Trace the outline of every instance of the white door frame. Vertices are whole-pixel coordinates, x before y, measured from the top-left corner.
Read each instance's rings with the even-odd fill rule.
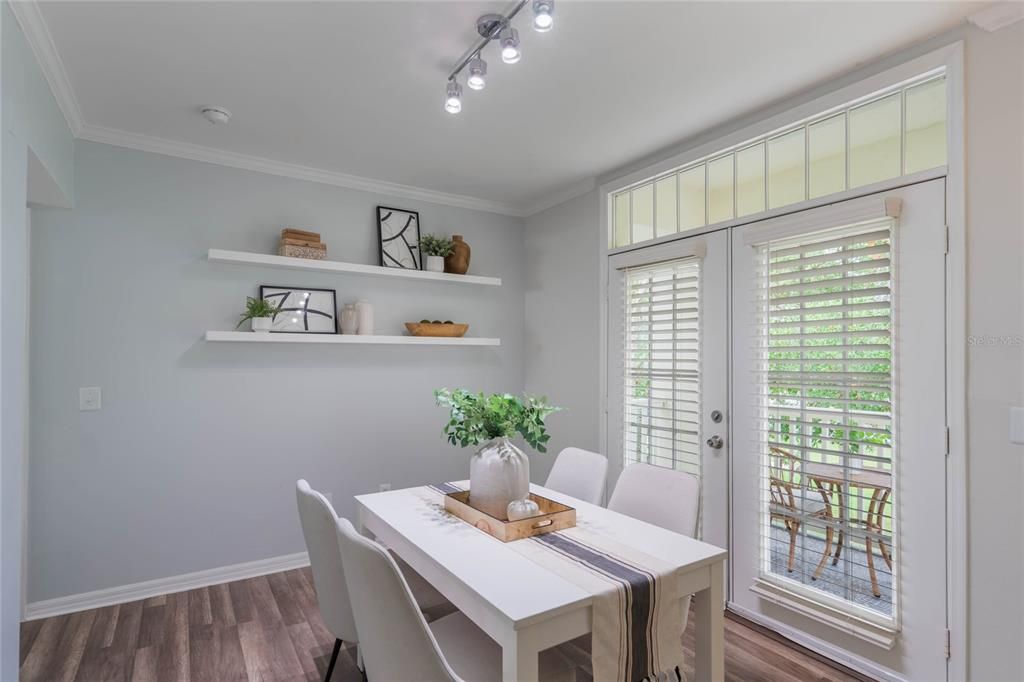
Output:
[[[956,41],[890,69],[866,68],[864,79],[820,96],[811,96],[796,107],[712,139],[704,137],[683,146],[678,151],[645,168],[635,169],[603,181],[598,190],[599,212],[597,250],[599,265],[599,450],[608,456],[608,272],[609,201],[612,193],[628,185],[659,174],[805,118],[934,69],[945,68],[947,88],[947,167],[903,177],[717,225],[691,230],[633,248],[641,249],[656,244],[821,206],[906,185],[934,177],[946,177],[946,215],[948,238],[946,269],[946,333],[947,423],[949,430],[949,450],[947,460],[947,626],[950,630],[948,680],[967,680],[967,472],[966,451],[966,221],[965,180],[964,52],[963,41]],[[800,632],[782,633],[825,656],[835,655],[823,642]]]

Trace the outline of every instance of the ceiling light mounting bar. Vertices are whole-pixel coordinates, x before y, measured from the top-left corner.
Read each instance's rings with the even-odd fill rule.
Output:
[[[449,81],[455,79],[473,58],[478,57],[482,49],[492,41],[498,39],[499,35],[503,29],[509,26],[512,20],[530,0],[519,0],[513,8],[506,14],[490,14],[482,16],[478,19],[477,28],[481,36],[463,56],[447,77]]]

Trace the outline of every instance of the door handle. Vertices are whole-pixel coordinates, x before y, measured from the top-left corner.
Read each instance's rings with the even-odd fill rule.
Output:
[[[710,447],[714,449],[721,449],[724,443],[723,439],[718,435],[714,435],[707,439],[706,444]]]

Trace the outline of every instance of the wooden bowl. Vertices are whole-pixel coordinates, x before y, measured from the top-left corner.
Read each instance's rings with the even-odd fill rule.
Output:
[[[461,337],[467,332],[469,325],[458,323],[439,324],[431,323],[420,323],[408,322],[404,324],[410,333],[415,336],[432,337]]]

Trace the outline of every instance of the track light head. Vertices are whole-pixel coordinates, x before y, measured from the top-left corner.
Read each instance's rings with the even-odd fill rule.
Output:
[[[468,67],[469,75],[467,79],[467,84],[469,88],[476,90],[482,90],[486,84],[485,78],[487,71],[487,64],[479,55],[468,62]]]
[[[521,52],[519,46],[519,40],[518,31],[514,28],[510,26],[506,26],[501,32],[500,36],[501,54],[503,62],[509,64],[514,64],[521,60]]]
[[[462,107],[461,96],[462,98],[462,89],[460,85],[454,78],[448,81],[446,90],[445,111],[452,114],[456,114],[460,112]]]
[[[540,32],[545,32],[550,31],[553,26],[553,20],[554,0],[533,0],[532,8],[534,13],[533,26],[535,31]]]

